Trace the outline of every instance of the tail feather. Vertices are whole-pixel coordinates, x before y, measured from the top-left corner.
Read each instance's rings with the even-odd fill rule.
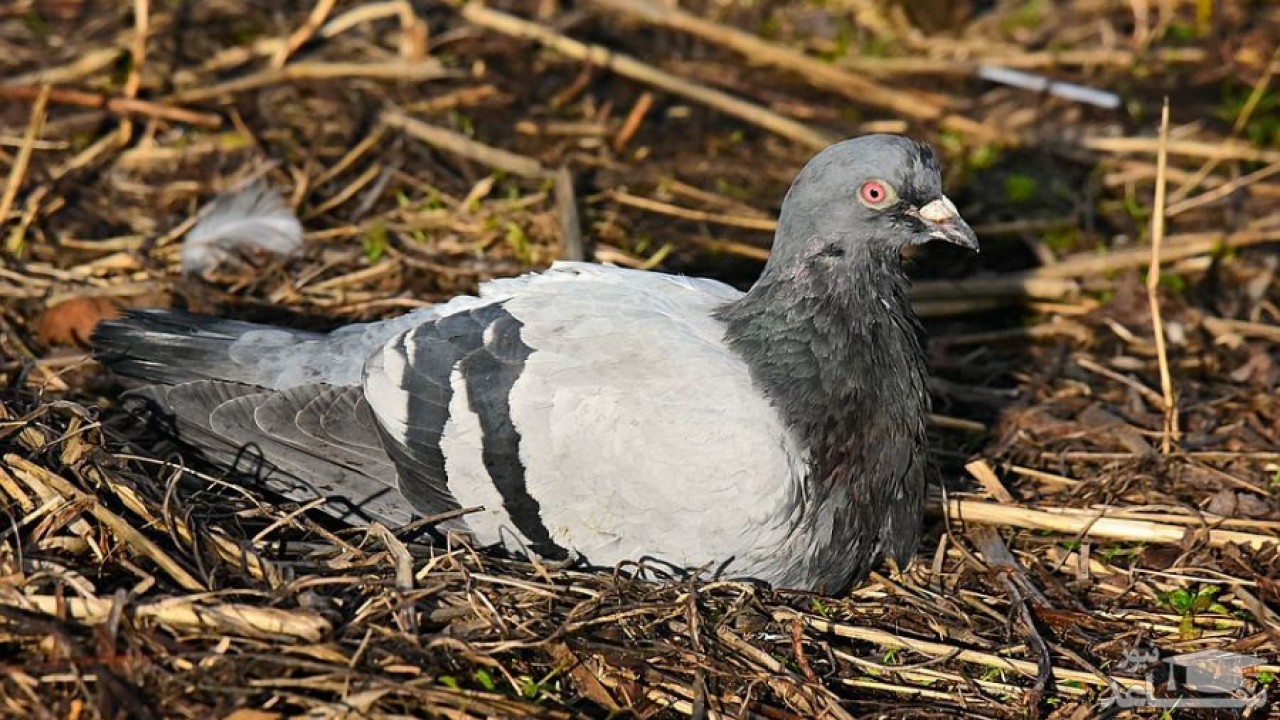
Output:
[[[295,344],[323,337],[316,334],[174,311],[152,310],[128,311],[122,319],[100,322],[91,337],[97,359],[118,375],[147,382],[173,385],[195,380],[225,381],[260,386],[266,381],[265,368],[254,364],[251,358],[237,357],[236,343],[249,333],[269,333],[278,345],[291,340]]]
[[[397,492],[394,468],[388,463],[353,462],[351,456],[338,446],[308,446],[292,423],[286,424],[277,414],[281,407],[292,406],[314,391],[314,387],[303,387],[283,392],[263,392],[244,395],[219,404],[209,416],[214,432],[235,445],[254,449],[271,465],[289,477],[270,474],[265,478],[270,489],[302,502],[321,497],[329,498],[325,510],[345,521],[376,520],[394,526],[409,522],[414,514]]]
[[[413,509],[398,492],[395,466],[381,446],[359,384],[333,383],[363,363],[359,353],[346,352],[347,346],[327,342],[324,335],[177,312],[146,310],[129,312],[123,319],[100,323],[92,338],[98,359],[118,375],[144,385],[128,393],[149,402],[169,424],[175,435],[218,467],[256,476],[267,489],[300,502],[326,497],[325,512],[349,521],[377,520],[395,526],[412,520]],[[375,342],[348,330],[345,342],[359,351],[361,343]]]

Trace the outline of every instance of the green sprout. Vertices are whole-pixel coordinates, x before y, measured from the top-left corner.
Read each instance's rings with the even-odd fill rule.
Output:
[[[1190,590],[1182,588],[1158,594],[1158,600],[1169,607],[1181,616],[1179,631],[1183,637],[1193,637],[1198,634],[1195,625],[1195,619],[1198,614],[1211,613],[1223,615],[1231,615],[1226,607],[1215,600],[1222,588],[1215,585],[1202,585],[1198,588]]]

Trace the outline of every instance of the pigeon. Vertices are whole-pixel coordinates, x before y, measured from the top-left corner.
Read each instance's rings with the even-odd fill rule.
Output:
[[[356,324],[318,333],[167,311],[139,311],[99,325],[93,339],[99,359],[171,418],[176,433],[215,463],[229,466],[253,453],[267,487],[299,500],[325,496],[330,511],[352,522],[381,522],[393,527],[435,516],[447,517],[438,530],[463,533],[472,542],[550,561],[601,567],[648,559],[702,577],[750,578],[782,588],[836,593],[858,581],[884,556],[908,563],[920,539],[926,480],[926,418],[930,406],[920,325],[909,304],[902,252],[937,239],[977,251],[977,238],[942,191],[939,167],[930,147],[897,135],[868,135],[835,143],[806,163],[783,200],[772,252],[757,282],[745,293],[714,280],[577,262],[557,263],[545,271],[484,282],[475,296],[461,296],[381,322]]]

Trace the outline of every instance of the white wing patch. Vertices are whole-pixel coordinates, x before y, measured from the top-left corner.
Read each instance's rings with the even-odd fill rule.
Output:
[[[376,418],[385,430],[403,442],[407,437],[409,395],[398,385],[405,372],[405,356],[399,348],[406,340],[406,336],[402,334],[396,336],[371,356],[365,371],[368,378],[364,384],[365,397]]]
[[[512,392],[512,416],[522,436],[521,450],[529,493],[540,502],[542,517],[556,542],[602,565],[647,555],[690,567],[733,560],[736,572],[768,564],[788,534],[799,509],[805,458],[773,408],[752,382],[746,364],[723,344],[723,325],[709,314],[738,293],[717,283],[590,266],[569,284],[532,283],[504,305],[523,325],[522,340],[534,350]]]
[[[456,368],[450,379],[453,392],[449,407],[449,418],[442,435],[441,449],[445,455],[449,489],[462,508],[483,507],[482,510],[464,515],[463,520],[472,533],[484,544],[495,544],[502,538],[508,540],[514,548],[524,550],[530,543],[516,528],[504,506],[503,497],[495,486],[483,463],[482,429],[478,417],[471,409],[466,383]]]

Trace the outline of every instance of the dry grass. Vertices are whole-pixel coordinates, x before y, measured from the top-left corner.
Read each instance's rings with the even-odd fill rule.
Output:
[[[8,180],[1,195],[0,426],[0,644],[9,660],[0,682],[0,714],[21,718],[686,716],[691,717],[1160,717],[1161,710],[1103,710],[1103,698],[1166,666],[1125,667],[1126,650],[1155,647],[1163,657],[1212,647],[1261,658],[1242,694],[1280,693],[1280,291],[1276,291],[1280,141],[1274,84],[1280,9],[1248,1],[1006,3],[976,14],[968,2],[689,3],[676,13],[635,0],[495,4],[285,3],[268,11],[244,0],[187,4],[22,0],[0,10],[0,164]],[[935,460],[941,487],[920,557],[902,573],[886,569],[843,597],[816,597],[736,583],[643,582],[625,567],[612,574],[557,570],[459,548],[433,548],[384,528],[336,528],[311,509],[272,503],[243,478],[220,478],[115,407],[113,391],[74,343],[97,317],[123,306],[167,305],[316,327],[395,313],[565,255],[717,275],[741,284],[758,270],[782,190],[816,143],[873,129],[929,136],[946,157],[952,194],[985,241],[979,260],[932,251],[917,260],[919,310],[929,318],[936,393]],[[305,256],[181,280],[176,253],[190,217],[213,194],[254,175],[284,188],[310,231]],[[1106,111],[975,80],[984,62],[1121,93],[1123,110]],[[1167,218],[1156,253],[1148,241],[1157,177]],[[1167,143],[1157,135],[1162,96],[1173,108]],[[1280,717],[1266,699],[1248,717]]]

